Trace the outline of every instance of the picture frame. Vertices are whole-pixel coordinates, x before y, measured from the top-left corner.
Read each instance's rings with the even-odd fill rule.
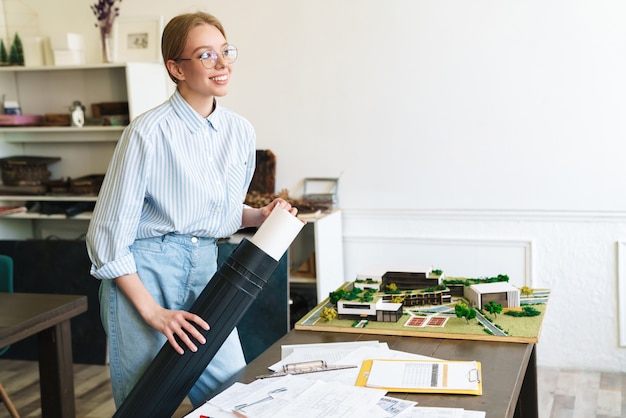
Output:
[[[117,17],[114,24],[114,62],[162,62],[160,51],[160,42],[163,29],[163,16],[157,17]]]

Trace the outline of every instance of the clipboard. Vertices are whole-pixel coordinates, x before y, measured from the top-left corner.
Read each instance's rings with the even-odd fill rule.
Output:
[[[265,374],[256,376],[257,379],[269,378],[274,377],[279,377],[289,375],[312,373],[352,368],[359,367],[355,365],[327,365],[326,361],[322,360],[316,360],[314,361],[310,361],[287,364],[283,366],[282,371],[278,371],[270,374]]]
[[[482,395],[481,363],[477,361],[447,361],[425,360],[386,360],[364,360],[355,384],[357,386],[383,389],[389,392],[432,393]]]

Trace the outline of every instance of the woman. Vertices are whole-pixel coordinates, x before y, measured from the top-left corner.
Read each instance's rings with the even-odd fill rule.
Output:
[[[199,12],[175,17],[165,26],[162,38],[162,56],[169,75],[176,84],[176,90],[168,101],[133,120],[121,136],[106,174],[87,234],[87,245],[92,264],[91,274],[101,280],[100,295],[102,321],[108,336],[111,378],[116,406],[120,405],[166,340],[180,355],[186,350],[197,351],[197,345],[206,342],[194,324],[206,330],[210,327],[202,318],[187,311],[216,271],[217,238],[229,236],[240,228],[260,225],[276,205],[281,206],[295,215],[297,210],[280,198],[265,207],[256,209],[243,206],[243,201],[254,171],[255,133],[249,122],[240,116],[219,106],[215,98],[227,94],[233,63],[237,57],[237,49],[228,43],[221,23],[209,14]],[[204,402],[208,394],[245,365],[243,352],[235,329],[190,392],[188,397],[194,406]]]

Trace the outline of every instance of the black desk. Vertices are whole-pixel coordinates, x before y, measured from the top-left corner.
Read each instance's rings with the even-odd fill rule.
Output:
[[[280,360],[281,345],[376,340],[387,343],[391,349],[414,353],[449,360],[476,360],[481,362],[483,381],[483,396],[391,393],[388,395],[419,402],[419,406],[459,407],[469,410],[487,411],[487,418],[538,418],[537,378],[536,369],[536,349],[535,344],[483,341],[458,340],[346,333],[323,332],[292,330],[269,348],[226,384],[225,388],[236,381],[248,383],[254,380],[257,375],[268,374],[268,366]]]
[[[87,310],[87,296],[65,295],[12,293],[0,293],[0,347],[15,343],[35,334],[38,342],[41,401],[42,416],[46,418],[52,417],[65,418],[75,416],[75,408],[70,319]]]

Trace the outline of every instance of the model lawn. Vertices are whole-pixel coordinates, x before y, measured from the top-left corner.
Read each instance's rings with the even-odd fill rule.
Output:
[[[508,283],[509,278],[505,275],[488,278],[465,278],[461,277],[445,278],[443,272],[429,268],[414,268],[401,271],[388,269],[359,274],[355,281],[346,283],[308,313],[295,324],[295,329],[317,331],[354,332],[369,334],[401,335],[459,339],[489,340],[515,342],[537,342],[550,293],[548,289],[518,288]]]

